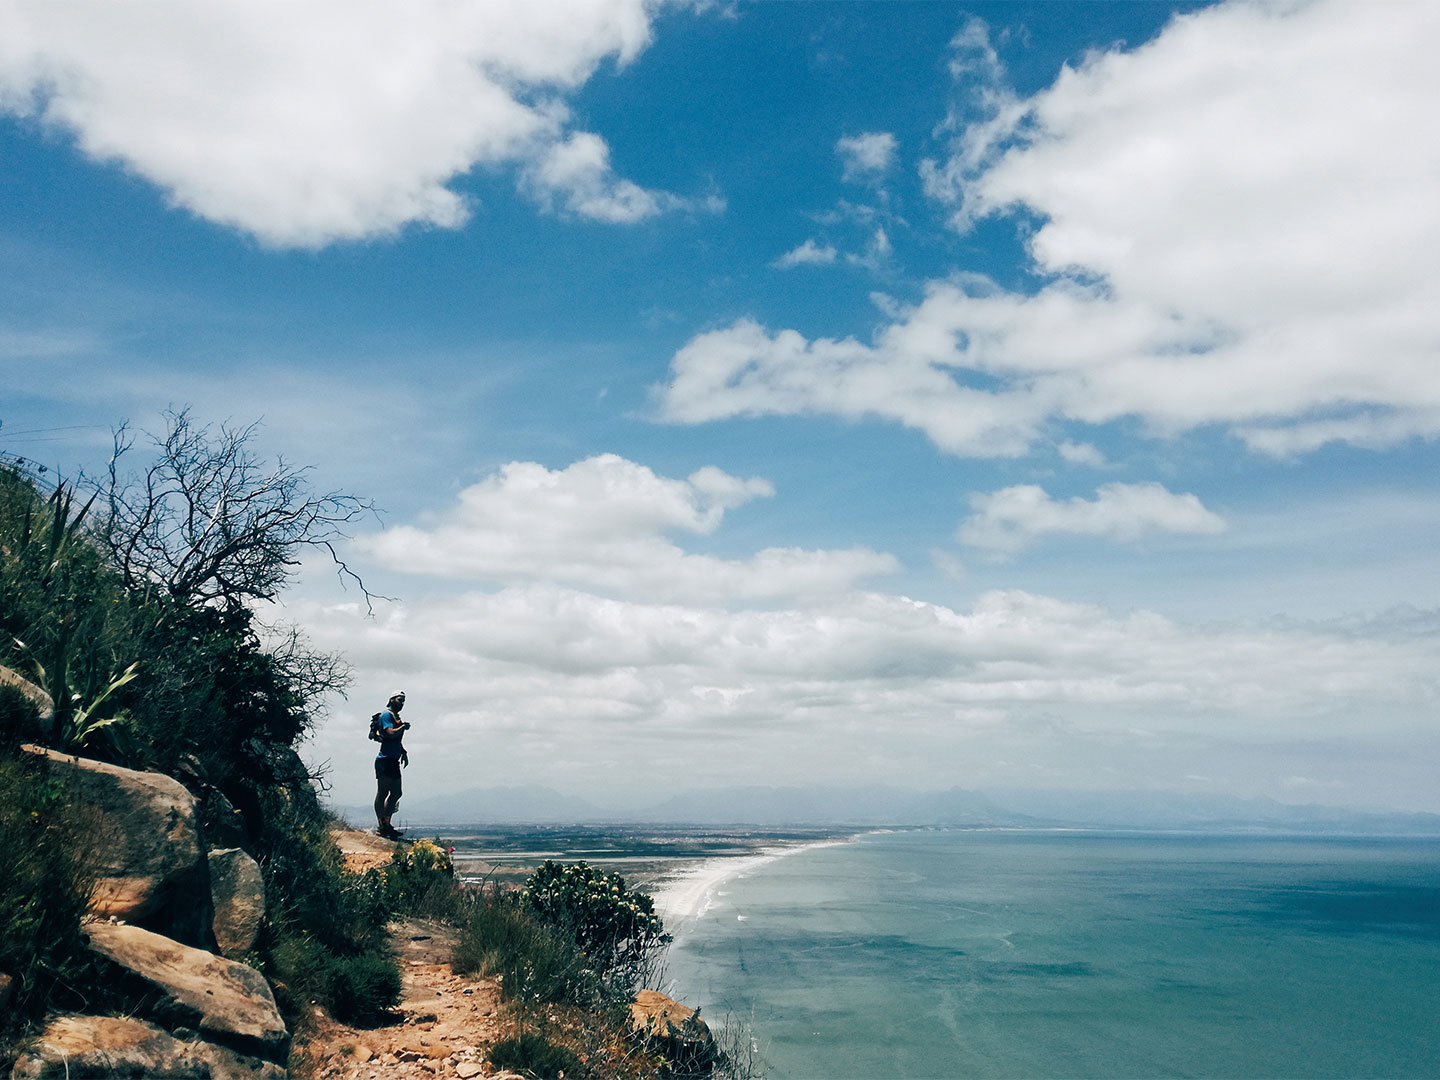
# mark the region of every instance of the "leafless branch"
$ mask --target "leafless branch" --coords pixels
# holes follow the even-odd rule
[[[341,577],[355,581],[370,607],[377,598],[338,553],[336,544],[349,537],[348,526],[377,511],[370,502],[341,492],[313,493],[309,486],[309,468],[292,466],[280,457],[273,464],[259,459],[249,449],[256,425],[241,427],[197,425],[186,410],[166,413],[166,434],[152,437],[157,451],[154,460],[137,477],[121,473],[120,464],[135,442],[123,425],[115,432],[114,451],[103,487],[110,515],[102,538],[114,563],[130,588],[157,588],[188,607],[273,599],[292,575],[305,548],[327,552]]]

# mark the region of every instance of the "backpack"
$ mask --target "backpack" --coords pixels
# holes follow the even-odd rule
[[[380,727],[379,722],[382,714],[378,712],[371,716],[368,738],[372,741],[381,742]]]

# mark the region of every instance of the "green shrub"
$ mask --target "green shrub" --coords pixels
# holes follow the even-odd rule
[[[385,954],[367,953],[351,957],[335,957],[331,959],[326,977],[330,1010],[335,1018],[345,1023],[361,1025],[380,1023],[393,1010],[400,1000],[402,985],[400,973],[393,958]]]
[[[514,894],[489,897],[475,905],[463,930],[451,964],[455,971],[462,974],[475,973],[499,977],[502,998],[523,1003],[565,1003],[588,1007],[599,1001],[603,986],[593,964],[567,935],[538,921]]]
[[[399,1002],[403,983],[395,959],[387,950],[340,956],[310,934],[300,930],[277,937],[266,952],[263,966],[275,987],[278,1005],[293,1029],[307,1030],[309,1023],[309,1006],[319,1004],[339,1021],[362,1026],[383,1022]]]
[[[272,982],[278,982],[277,1001],[289,1023],[306,1026],[311,1003],[322,1005],[336,1017],[354,1023],[375,1022],[398,1001],[400,978],[397,963],[388,950],[386,926],[389,917],[383,877],[378,872],[356,875],[345,870],[342,856],[328,832],[329,819],[307,792],[284,793],[271,791],[262,803],[265,824],[258,853],[265,882],[269,921],[259,944],[259,964]]]
[[[457,884],[449,849],[438,838],[432,840],[421,839],[398,848],[383,871],[385,897],[388,908],[394,913],[439,919],[450,922],[461,923],[470,908],[464,894]]]
[[[9,1020],[23,1020],[40,1015],[51,1002],[77,1008],[84,1000],[77,997],[88,968],[81,925],[93,883],[82,819],[67,803],[63,785],[37,768],[17,760],[0,759],[0,970],[16,979]]]
[[[548,860],[526,881],[525,900],[538,918],[569,936],[604,976],[628,987],[643,974],[651,960],[670,939],[649,895],[628,887],[623,876],[599,871],[583,862],[566,866]]]
[[[554,1080],[562,1074],[567,1077],[579,1076],[582,1070],[582,1063],[575,1053],[562,1046],[555,1045],[539,1034],[523,1033],[496,1043],[491,1047],[489,1057],[495,1066],[542,1080]]]

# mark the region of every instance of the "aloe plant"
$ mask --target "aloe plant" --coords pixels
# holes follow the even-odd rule
[[[92,736],[101,730],[130,723],[130,717],[123,712],[104,719],[95,718],[104,702],[116,691],[138,677],[139,662],[134,662],[122,673],[110,681],[103,691],[88,705],[75,711],[67,720],[61,735],[61,743],[68,749],[77,749],[87,746]],[[80,694],[71,694],[71,705],[79,701]]]

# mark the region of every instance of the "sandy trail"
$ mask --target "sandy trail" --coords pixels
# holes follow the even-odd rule
[[[493,979],[454,975],[449,962],[456,939],[454,929],[432,921],[410,919],[393,922],[388,927],[404,980],[402,998],[393,1023],[375,1028],[355,1028],[338,1023],[317,1009],[316,1030],[308,1045],[314,1076],[326,1080],[432,1080],[437,1077],[467,1079],[479,1077],[520,1078],[496,1068],[486,1059],[489,1045],[509,1032],[509,1025],[502,1017],[498,987]],[[337,827],[332,832],[350,869],[360,871],[388,863],[396,845],[373,835]]]

